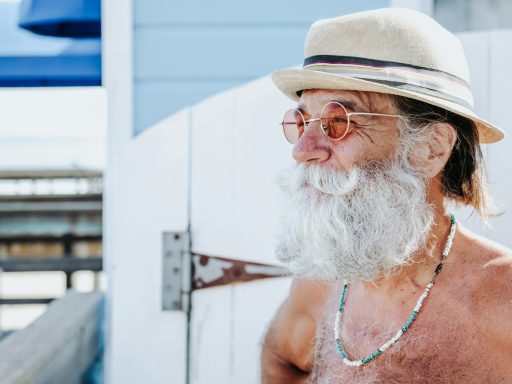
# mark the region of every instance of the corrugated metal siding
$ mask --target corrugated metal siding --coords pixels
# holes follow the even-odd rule
[[[221,91],[231,88],[268,73],[277,68],[300,64],[302,60],[304,37],[311,22],[321,18],[332,17],[361,10],[389,6],[389,0],[351,1],[336,1],[320,0],[315,3],[303,0],[293,1],[274,1],[244,2],[225,0],[215,2],[200,0],[180,3],[161,0],[134,0],[134,131],[138,133],[176,111]]]

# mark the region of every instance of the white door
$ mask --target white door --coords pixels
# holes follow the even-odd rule
[[[108,207],[112,209],[106,240],[110,247],[109,286],[108,306],[110,315],[106,357],[107,382],[114,384],[122,383],[185,384],[187,372],[187,335],[188,317],[185,311],[164,309],[164,233],[187,232],[189,220],[188,209],[189,110],[174,115],[130,140],[121,150],[119,155],[109,169],[112,173],[108,176],[114,185],[113,195],[108,197],[109,201]]]
[[[291,147],[285,140],[279,125],[283,112],[294,103],[280,94],[267,77],[208,99],[192,109],[191,162],[191,232],[194,267],[194,289],[191,304],[190,343],[190,384],[231,383],[260,383],[259,364],[260,347],[265,330],[274,313],[287,294],[290,283],[289,277],[271,277],[283,272],[274,258],[274,240],[279,192],[274,181],[280,170],[291,164]]]

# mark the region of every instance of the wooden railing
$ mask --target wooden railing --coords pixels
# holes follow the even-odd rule
[[[12,333],[0,340],[0,384],[15,384],[28,383],[33,384],[54,383],[79,384],[85,372],[101,351],[102,294],[98,292],[88,293],[80,293],[70,290],[65,296],[52,302],[44,314],[24,329]]]

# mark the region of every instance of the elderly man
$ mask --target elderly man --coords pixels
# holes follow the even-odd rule
[[[491,215],[479,145],[503,139],[504,132],[474,114],[466,61],[460,42],[432,19],[413,10],[383,9],[314,22],[306,39],[304,68],[276,71],[272,79],[280,90],[299,102],[297,108],[285,112],[282,124],[286,138],[292,145],[296,166],[283,175],[281,185],[288,197],[277,248],[277,257],[286,263],[295,277],[288,297],[279,310],[266,335],[262,353],[262,381],[266,383],[512,383],[512,252],[476,235],[461,226],[445,206],[449,202],[472,206],[485,221]]]

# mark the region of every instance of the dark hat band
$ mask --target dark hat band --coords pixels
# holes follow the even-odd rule
[[[401,89],[405,89],[437,97],[454,102],[467,108],[472,108],[473,98],[468,83],[461,78],[440,70],[402,63],[347,56],[317,55],[305,58],[303,69],[312,70],[350,77],[386,85]]]

